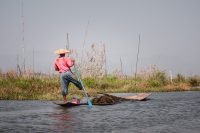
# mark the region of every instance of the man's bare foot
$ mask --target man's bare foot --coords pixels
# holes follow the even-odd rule
[[[90,97],[90,95],[91,94],[87,93],[87,96]]]
[[[67,103],[67,99],[66,96],[63,96],[64,103]]]

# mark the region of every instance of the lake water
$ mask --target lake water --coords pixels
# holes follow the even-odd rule
[[[67,108],[61,107],[52,103],[52,101],[44,101],[30,100],[24,101],[0,100],[0,132],[18,133],[37,132],[59,132],[76,133],[80,132],[82,133],[87,132],[96,133],[100,132],[113,133],[172,133],[200,133],[200,92],[170,92],[168,93],[152,93],[152,94],[147,101],[127,102],[120,103],[115,105],[103,106],[95,106],[91,109],[88,108],[87,105],[79,106],[80,107]],[[128,94],[117,94],[122,96],[127,95],[131,95],[130,93]]]

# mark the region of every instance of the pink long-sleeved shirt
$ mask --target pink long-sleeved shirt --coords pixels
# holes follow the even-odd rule
[[[70,58],[64,57],[60,57],[56,59],[54,63],[54,67],[56,71],[59,71],[59,73],[63,73],[71,69],[69,68],[72,67],[74,64],[74,60],[73,62]]]

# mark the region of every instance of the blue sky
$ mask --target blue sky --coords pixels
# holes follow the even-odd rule
[[[84,39],[84,34],[87,28],[86,49],[93,43],[104,43],[106,47],[107,63],[108,70],[111,72],[116,69],[120,69],[120,57],[122,60],[124,73],[132,75],[135,71],[135,67],[139,33],[141,36],[141,45],[140,49],[138,69],[146,69],[151,65],[155,65],[162,70],[164,70],[168,73],[170,71],[174,74],[180,73],[186,75],[191,75],[200,74],[200,65],[199,61],[200,53],[200,0],[23,0],[23,10],[24,18],[21,17],[21,6],[22,0],[0,0],[0,68],[4,71],[11,69],[16,69],[16,59],[18,54],[22,59],[22,47],[25,45],[26,65],[31,67],[33,58],[33,48],[35,52],[35,68],[37,71],[46,72],[52,71],[52,64],[56,56],[53,52],[57,49],[65,46],[67,33],[69,33],[70,48],[81,51]],[[24,41],[22,44],[22,19],[24,23]],[[89,21],[88,28],[86,27]]]

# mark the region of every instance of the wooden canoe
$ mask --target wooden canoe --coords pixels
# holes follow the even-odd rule
[[[91,103],[94,105],[103,106],[108,105],[112,105],[120,101],[131,101],[133,100],[138,101],[142,101],[147,99],[147,97],[148,97],[152,94],[150,93],[140,93],[132,96],[120,97],[109,94],[99,94],[101,95],[100,98],[96,98],[99,100],[102,100],[100,99],[104,96],[112,98],[113,102],[99,102],[101,101],[97,102],[94,102],[94,100],[95,98],[92,99],[93,102]],[[65,103],[60,101],[58,102],[53,102],[54,104],[59,105],[63,107],[73,107],[83,105],[87,105],[87,102],[84,102],[77,104],[69,102]]]

